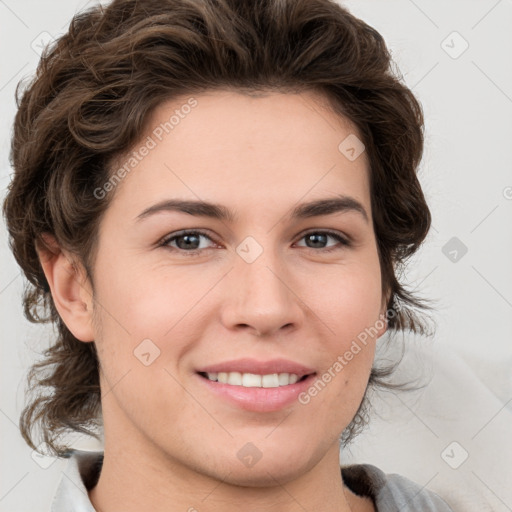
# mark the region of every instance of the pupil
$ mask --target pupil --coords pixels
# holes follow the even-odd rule
[[[196,244],[199,238],[198,235],[191,234],[193,235],[187,234],[189,235],[183,235],[177,239],[177,244],[178,246],[183,245],[179,248],[191,248],[191,245],[194,245],[194,240],[192,240],[192,244],[189,239],[195,239]],[[179,241],[182,240],[186,240],[186,244],[180,244]],[[198,248],[194,246],[193,249],[194,249]]]
[[[321,246],[325,242],[324,238],[327,236],[324,234],[310,234],[309,236],[308,234],[308,239],[314,243],[320,243]],[[320,238],[320,242],[318,241]]]

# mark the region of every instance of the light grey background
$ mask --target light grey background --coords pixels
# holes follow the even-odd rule
[[[426,118],[426,147],[420,177],[433,214],[433,228],[422,250],[411,262],[406,278],[409,285],[437,301],[435,339],[415,345],[403,368],[406,373],[431,362],[434,381],[422,400],[394,397],[395,405],[385,398],[371,429],[345,454],[347,460],[375,463],[388,472],[399,472],[440,493],[458,510],[512,510],[512,471],[510,467],[512,411],[512,79],[512,0],[435,1],[389,0],[354,0],[343,2],[355,14],[374,26],[385,38],[408,86],[412,88],[424,107]],[[66,461],[34,461],[16,426],[24,401],[25,372],[48,343],[49,331],[29,324],[23,317],[21,303],[23,280],[8,247],[5,226],[2,221],[0,283],[2,337],[0,422],[1,444],[0,510],[12,512],[48,510]],[[15,113],[14,90],[17,82],[36,70],[39,42],[63,34],[73,13],[96,2],[59,1],[0,0],[0,186],[3,200],[11,171],[8,162],[11,127]],[[468,452],[468,459],[455,470],[448,464],[450,458],[462,458]],[[413,357],[416,351],[422,352],[418,360]]]

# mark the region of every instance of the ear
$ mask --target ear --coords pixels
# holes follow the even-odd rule
[[[37,243],[37,251],[45,276],[47,280],[56,309],[66,326],[77,339],[86,342],[94,341],[93,319],[92,315],[93,311],[92,287],[82,264],[76,262],[69,253],[61,249],[55,238],[46,232],[42,237],[42,241]]]

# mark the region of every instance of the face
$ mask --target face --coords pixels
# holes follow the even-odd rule
[[[141,159],[117,185],[110,205],[101,223],[93,276],[95,307],[94,335],[100,359],[105,442],[121,444],[192,471],[244,485],[264,485],[270,474],[284,482],[305,472],[338,450],[337,438],[353,418],[364,394],[373,360],[376,339],[384,330],[378,317],[383,311],[380,268],[373,226],[366,155],[340,151],[340,143],[357,132],[348,123],[327,109],[322,98],[312,93],[279,94],[251,97],[232,92],[218,91],[196,96],[194,108],[182,108],[188,99],[162,104],[149,120],[147,132],[134,149]],[[360,333],[377,325],[380,332],[362,343]],[[213,203],[217,209],[189,205],[175,206],[177,201]],[[307,210],[303,205],[322,200],[331,202]],[[171,129],[167,123],[176,110],[181,112]],[[213,382],[209,378],[229,379],[227,383]]]

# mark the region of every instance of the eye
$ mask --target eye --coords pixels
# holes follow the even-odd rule
[[[190,253],[193,255],[200,251],[209,248],[201,245],[201,237],[213,242],[213,240],[206,233],[195,230],[193,231],[184,231],[176,233],[163,239],[159,245],[184,252]],[[172,245],[176,242],[176,246]]]
[[[331,252],[351,245],[349,240],[337,232],[325,230],[321,231],[312,231],[301,236],[301,240],[305,239],[307,244],[311,242],[312,246],[305,246],[311,249],[316,249],[323,250],[320,252]],[[326,243],[329,238],[334,239],[339,243],[334,245],[327,248],[323,247],[319,247],[319,245],[322,246]]]

